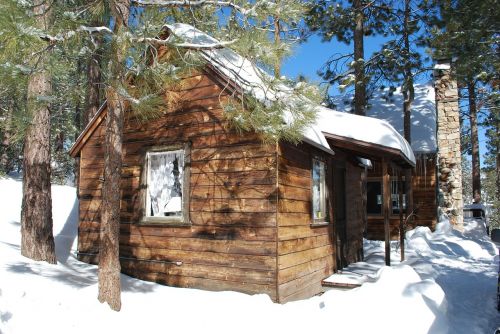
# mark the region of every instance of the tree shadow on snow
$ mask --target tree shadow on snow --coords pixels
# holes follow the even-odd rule
[[[58,261],[62,263],[66,263],[71,253],[71,250],[73,243],[77,236],[78,230],[78,214],[79,208],[77,199],[75,199],[72,209],[66,220],[62,229],[56,237],[55,235],[55,242],[56,256]]]
[[[48,264],[42,263],[26,263],[18,262],[20,263],[7,264],[6,269],[11,272],[26,275],[32,275],[44,277],[61,283],[79,288],[84,288],[97,283],[97,268],[85,268],[85,270],[79,271],[70,266],[60,265],[49,266]]]

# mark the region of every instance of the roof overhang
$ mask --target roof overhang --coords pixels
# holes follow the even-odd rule
[[[70,156],[74,158],[78,156],[81,150],[87,141],[101,123],[105,118],[107,109],[106,107],[107,105],[106,100],[101,106],[94,117],[90,120],[88,124],[76,140],[69,152]]]
[[[411,168],[415,167],[415,163],[409,159],[398,149],[380,145],[375,143],[367,142],[337,135],[322,131],[325,137],[326,137],[331,146],[341,148],[343,151],[351,153],[357,156],[365,158],[374,161],[388,160],[403,168]]]

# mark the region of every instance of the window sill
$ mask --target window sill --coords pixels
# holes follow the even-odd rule
[[[192,223],[188,222],[186,222],[182,219],[175,218],[153,217],[143,217],[143,218],[139,223],[139,225],[165,225],[179,227],[190,227]]]
[[[328,221],[317,221],[319,222],[314,222],[310,224],[310,227],[322,227],[330,225]]]

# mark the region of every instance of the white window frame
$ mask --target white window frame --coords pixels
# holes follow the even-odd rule
[[[327,224],[329,219],[328,204],[328,198],[327,181],[326,183],[327,175],[327,163],[322,159],[318,157],[313,157],[312,161],[311,174],[311,213],[313,224]],[[319,174],[319,193],[315,191],[315,162],[318,162],[320,167]],[[319,210],[314,210],[316,209],[314,206],[316,196],[319,196]]]
[[[144,167],[143,185],[142,187],[144,196],[143,207],[143,213],[141,223],[163,223],[181,225],[190,224],[189,213],[189,200],[190,164],[190,145],[178,145],[176,146],[170,146],[153,148],[145,152]],[[151,205],[149,192],[150,168],[150,157],[152,156],[170,152],[176,152],[183,153],[184,167],[182,175],[181,192],[181,215],[165,216],[150,216]]]

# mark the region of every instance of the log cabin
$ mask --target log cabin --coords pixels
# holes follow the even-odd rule
[[[407,175],[398,166],[389,166],[391,196],[390,201],[390,236],[393,240],[400,237],[400,213],[406,213],[407,206],[413,206],[407,210],[414,213],[404,228],[408,230],[418,226],[427,226],[433,231],[437,223],[438,211],[438,177],[437,158],[438,150],[437,139],[435,90],[431,83],[415,85],[415,98],[412,104],[411,125],[411,146],[416,158],[416,167],[411,172],[412,183],[406,182]],[[366,190],[367,201],[366,206],[368,218],[367,229],[365,235],[367,239],[384,240],[384,219],[382,211],[383,200],[382,195],[382,167],[380,162],[374,161],[373,166],[368,172]],[[368,116],[387,121],[401,134],[403,134],[403,95],[400,88],[392,89],[386,87],[374,92],[371,96],[367,110]],[[336,110],[344,112],[351,112],[352,106],[352,96],[348,94],[342,96],[337,96],[333,99]],[[399,194],[400,189],[403,193],[403,197],[400,201]]]
[[[231,290],[252,294],[265,293],[274,301],[282,303],[312,296],[322,291],[322,280],[349,263],[363,258],[363,235],[366,225],[363,189],[363,178],[370,163],[364,156],[379,158],[402,169],[414,166],[415,158],[408,143],[385,121],[341,113],[316,105],[319,120],[305,130],[302,141],[297,144],[281,141],[274,143],[263,142],[261,134],[255,131],[237,132],[227,120],[222,102],[240,97],[233,92],[243,92],[258,99],[261,92],[271,90],[258,78],[267,75],[246,59],[227,48],[199,51],[207,64],[184,79],[178,94],[181,102],[163,112],[161,116],[146,122],[137,121],[133,115],[127,115],[124,123],[121,183],[120,247],[121,271],[127,275],[172,286],[197,288],[216,291]],[[101,197],[103,171],[106,104],[104,104],[73,145],[70,154],[80,159],[79,187],[78,260],[98,264]],[[169,32],[189,43],[214,43],[214,39],[189,25],[177,24],[167,27]],[[372,135],[367,129],[382,130],[383,140]]]

